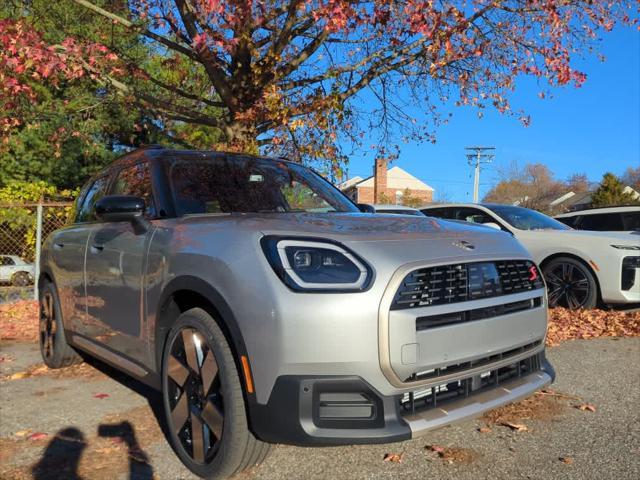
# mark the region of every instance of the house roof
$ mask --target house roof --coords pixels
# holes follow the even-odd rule
[[[407,189],[414,191],[426,190],[435,191],[432,187],[407,172],[398,166],[395,166],[387,170],[387,188],[402,190]],[[358,187],[374,187],[374,177],[371,176],[363,180],[361,177],[355,177],[339,185],[339,188],[343,190],[354,186]]]

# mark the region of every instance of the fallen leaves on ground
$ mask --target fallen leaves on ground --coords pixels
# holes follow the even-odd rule
[[[587,403],[582,403],[584,404],[577,405],[574,407],[582,411],[585,411],[596,412],[596,408],[593,404]]]
[[[569,465],[573,463],[573,458],[568,456],[562,456],[564,457],[559,457],[559,459],[561,462]]]
[[[552,395],[547,394],[545,395],[534,395],[518,402],[510,404],[491,410],[483,415],[482,420],[488,425],[503,425],[517,431],[525,431],[527,427],[523,422],[526,420],[535,420],[548,421],[553,419],[561,413],[567,406],[567,402],[563,401],[564,395],[560,394]]]
[[[468,464],[474,461],[478,456],[477,452],[471,449],[452,447],[448,447],[437,445],[428,445],[424,448],[427,454],[434,453],[447,464],[459,463]]]
[[[387,462],[396,463],[401,463],[404,455],[404,453],[397,454],[395,453],[389,453],[384,455],[383,461]]]
[[[488,433],[492,432],[492,429],[488,427],[481,427],[477,429],[479,433]]]
[[[501,425],[506,426],[510,428],[515,431],[520,432],[528,431],[528,427],[524,424],[520,424],[506,421],[501,423]]]
[[[97,393],[92,396],[97,399],[101,399],[108,398],[109,396],[109,394],[105,393]]]
[[[0,304],[0,340],[16,340],[20,341],[31,340],[37,340],[38,336],[38,302],[34,300],[23,300],[5,304]]]
[[[58,369],[49,369],[45,364],[37,364],[30,367],[26,370],[1,377],[0,380],[16,380],[33,377],[44,376],[52,378],[72,378],[95,379],[102,379],[107,378],[105,374],[95,368],[87,363],[82,363]]]
[[[625,312],[593,309],[589,310],[570,310],[562,308],[549,309],[549,323],[546,342],[548,346],[557,346],[563,341],[574,339],[588,339],[600,337],[640,336],[640,312]]]

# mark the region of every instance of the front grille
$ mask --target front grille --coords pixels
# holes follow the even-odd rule
[[[430,380],[452,375],[487,365],[504,360],[534,349],[542,344],[542,339],[519,347],[496,353],[492,355],[465,362],[447,365],[447,366],[419,372],[415,373],[405,380],[405,382],[412,382]]]
[[[436,305],[441,305],[530,291],[544,286],[540,273],[533,262],[525,260],[508,260],[502,261],[463,263],[423,268],[414,271],[408,274],[403,281],[394,298],[391,308],[393,310]]]
[[[429,388],[422,389],[404,394],[400,399],[401,413],[406,415],[429,409],[443,406],[450,402],[469,397],[477,393],[493,388],[509,380],[533,373],[541,369],[541,358],[539,353],[528,358],[500,368],[488,371],[482,374],[450,382]]]

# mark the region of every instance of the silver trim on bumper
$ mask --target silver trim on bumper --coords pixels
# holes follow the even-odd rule
[[[489,410],[518,400],[551,383],[553,378],[543,371],[537,371],[529,375],[503,383],[496,387],[484,392],[480,392],[471,396],[442,406],[403,416],[412,431],[412,438],[418,437],[433,429],[478,416]]]

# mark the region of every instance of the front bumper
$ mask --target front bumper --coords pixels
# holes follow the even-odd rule
[[[321,446],[351,444],[388,443],[418,437],[435,428],[478,416],[489,410],[519,400],[554,381],[555,372],[542,351],[524,360],[472,377],[463,377],[422,391],[386,396],[381,394],[359,376],[283,376],[278,378],[266,405],[256,405],[251,414],[253,432],[262,440],[274,443]]]

